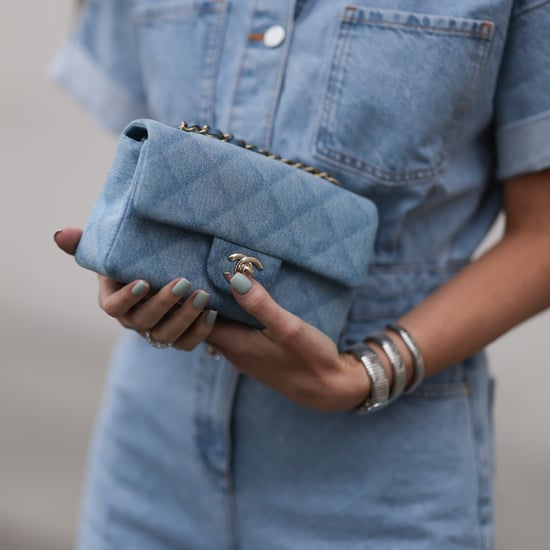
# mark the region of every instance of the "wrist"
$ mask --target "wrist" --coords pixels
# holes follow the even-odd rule
[[[347,394],[349,394],[348,405],[347,409],[356,409],[362,405],[370,396],[372,391],[372,385],[370,379],[366,374],[363,364],[357,356],[351,352],[346,351],[340,355],[346,378],[349,383]]]

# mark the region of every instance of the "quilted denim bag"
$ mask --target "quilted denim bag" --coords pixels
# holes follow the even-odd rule
[[[336,340],[344,324],[354,291],[366,277],[377,224],[377,210],[369,200],[335,185],[327,174],[279,158],[220,132],[194,126],[171,127],[152,120],[136,120],[124,130],[105,184],[92,211],[76,253],[76,260],[82,266],[125,283],[141,277],[157,289],[177,277],[184,277],[210,294],[209,307],[228,318],[254,326],[262,326],[240,307],[232,297],[227,278],[237,270],[252,276],[264,286],[278,303]]]

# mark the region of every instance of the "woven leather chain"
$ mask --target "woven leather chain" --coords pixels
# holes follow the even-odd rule
[[[283,158],[279,155],[273,154],[265,149],[260,149],[256,146],[248,143],[241,139],[236,138],[232,133],[225,133],[216,129],[211,129],[209,125],[199,125],[182,121],[178,129],[186,132],[195,133],[218,139],[263,155],[268,158],[282,162],[288,165],[306,172],[321,178],[335,185],[339,186],[340,182],[333,176],[326,171],[322,171],[314,167],[303,164],[303,163]]]

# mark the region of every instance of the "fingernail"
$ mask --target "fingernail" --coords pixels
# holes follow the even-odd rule
[[[208,326],[212,326],[214,323],[218,315],[218,311],[212,310],[211,310],[207,313],[205,321]]]
[[[182,278],[173,286],[172,290],[172,294],[179,297],[183,296],[190,288],[191,284],[187,279],[183,278]]]
[[[57,235],[63,231],[63,229],[58,229],[60,230],[56,230],[53,235],[53,240],[56,241],[56,239]]]
[[[139,281],[132,287],[131,291],[132,295],[137,296],[139,296],[143,294],[148,291],[149,287],[148,283],[142,280],[140,281]]]
[[[193,307],[197,308],[198,309],[202,309],[206,304],[209,298],[209,294],[201,290],[194,298],[192,303]]]
[[[230,285],[235,289],[238,294],[243,295],[247,293],[251,289],[253,284],[251,280],[241,273],[237,273],[230,279]]]

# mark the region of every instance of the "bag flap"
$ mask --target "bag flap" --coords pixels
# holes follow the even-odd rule
[[[237,146],[204,136],[185,132],[151,120],[138,120],[125,129],[125,135],[143,143],[133,180],[134,190],[133,206],[138,214],[146,218],[220,238],[269,256],[274,257],[352,287],[358,286],[366,276],[377,225],[377,213],[374,204],[366,198],[338,187],[316,176]]]

